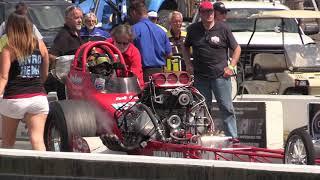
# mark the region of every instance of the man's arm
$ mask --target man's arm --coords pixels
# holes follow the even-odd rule
[[[237,45],[233,52],[232,57],[230,64],[226,67],[224,69],[224,75],[222,76],[226,77],[229,77],[235,74],[236,67],[240,57],[241,52],[241,48],[240,45]]]
[[[56,61],[56,58],[62,54],[62,50],[63,51],[60,46],[62,45],[60,44],[66,43],[63,39],[61,34],[60,36],[60,32],[55,38],[53,42],[53,44],[49,51],[49,69],[54,69]]]
[[[54,54],[49,54],[49,66],[50,68],[48,69],[54,69],[55,68],[56,60],[57,56],[53,55]]]
[[[228,43],[228,48],[233,50],[233,53],[231,57],[231,61],[229,65],[228,66],[224,68],[224,77],[229,77],[233,75],[234,75],[236,69],[235,69],[239,60],[241,52],[241,48],[234,37],[232,32],[228,25],[227,27],[226,25],[226,32],[229,45]]]
[[[234,50],[232,55],[232,59],[230,65],[234,67],[236,66],[239,60],[241,52],[241,49],[240,45],[237,45],[237,46]]]
[[[184,61],[186,65],[186,69],[189,74],[193,74],[194,68],[193,70],[193,66],[191,62],[191,48],[193,43],[192,42],[192,36],[191,38],[192,27],[194,26],[190,25],[187,29],[187,31],[184,43],[182,46],[182,56]]]
[[[193,74],[193,66],[191,62],[191,47],[189,46],[182,46],[182,56],[186,65],[186,69],[189,74]]]

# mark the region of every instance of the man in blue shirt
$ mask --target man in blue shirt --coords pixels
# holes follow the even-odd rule
[[[84,17],[84,27],[80,30],[80,34],[81,38],[85,41],[100,40],[105,40],[105,39],[110,37],[110,34],[107,32],[100,29],[96,27],[95,27],[97,23],[97,18],[95,14],[93,13],[87,13]]]
[[[129,9],[129,13],[131,20],[135,23],[133,26],[133,30],[135,34],[134,44],[139,50],[142,56],[142,62],[144,78],[144,81],[147,82],[149,81],[149,76],[154,73],[163,72],[163,68],[165,64],[165,59],[171,56],[171,49],[170,42],[165,32],[159,27],[148,19],[147,9],[144,3],[138,2],[136,3],[132,3]]]

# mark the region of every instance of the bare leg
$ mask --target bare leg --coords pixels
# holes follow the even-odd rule
[[[16,133],[18,125],[20,120],[11,118],[4,116],[2,116],[2,147],[5,148],[12,148],[14,146],[16,139]]]
[[[30,140],[33,150],[47,151],[45,146],[43,137],[44,135],[44,129],[47,116],[48,115],[42,114],[31,114],[27,113],[25,116],[25,117],[29,132],[29,136]]]

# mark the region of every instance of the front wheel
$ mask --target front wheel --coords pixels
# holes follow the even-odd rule
[[[314,165],[315,163],[315,154],[313,144],[311,138],[311,136],[303,129],[299,128],[294,130],[290,133],[285,146],[284,159],[284,164],[288,164],[307,165]]]

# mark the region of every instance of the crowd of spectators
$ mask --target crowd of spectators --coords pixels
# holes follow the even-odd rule
[[[186,32],[181,30],[183,19],[182,13],[175,11],[171,12],[168,18],[169,30],[157,24],[158,14],[154,11],[148,11],[144,1],[131,1],[128,13],[131,25],[127,24],[119,25],[113,28],[110,33],[96,27],[97,23],[97,18],[94,13],[83,14],[82,10],[76,6],[70,6],[65,11],[65,24],[55,38],[52,46],[49,51],[49,56],[38,29],[27,19],[27,5],[23,3],[17,4],[15,12],[11,14],[7,22],[0,25],[0,50],[2,50],[0,64],[0,95],[4,95],[0,102],[0,113],[3,119],[2,134],[2,147],[13,147],[17,125],[21,119],[26,119],[30,132],[30,139],[34,149],[45,150],[42,136],[46,117],[48,110],[48,102],[43,99],[45,93],[43,89],[46,78],[47,91],[57,91],[59,99],[65,99],[65,86],[51,76],[47,79],[49,64],[52,69],[55,65],[56,59],[60,56],[75,54],[76,50],[85,42],[95,40],[105,40],[113,44],[121,51],[127,67],[138,79],[140,87],[144,88],[144,83],[149,81],[149,76],[154,73],[163,72],[166,64],[166,59],[176,55],[182,56],[183,69],[195,75],[195,85],[206,98],[209,107],[211,107],[212,96],[210,92],[214,92],[220,108],[222,110],[227,127],[226,132],[233,137],[237,137],[235,116],[233,110],[230,87],[230,77],[238,60],[240,51],[239,47],[227,25],[223,22],[226,17],[227,10],[221,2],[217,2],[214,6],[206,1],[200,5],[200,13],[202,21],[191,25]],[[21,70],[27,66],[39,68],[37,73],[25,74]],[[227,65],[228,57],[228,48],[233,50],[231,65]],[[17,107],[12,107],[12,101],[21,101],[21,98],[28,98]],[[26,43],[17,43],[13,40],[18,37],[25,37]],[[28,59],[32,58],[39,55],[38,61],[30,64]],[[14,28],[25,28],[26,32],[16,31],[8,32]],[[10,113],[10,108],[16,109],[19,113]],[[190,62],[192,46],[194,61]],[[16,24],[12,24],[13,19],[17,20]],[[20,88],[25,91],[15,91]],[[28,89],[22,87],[30,87]]]

